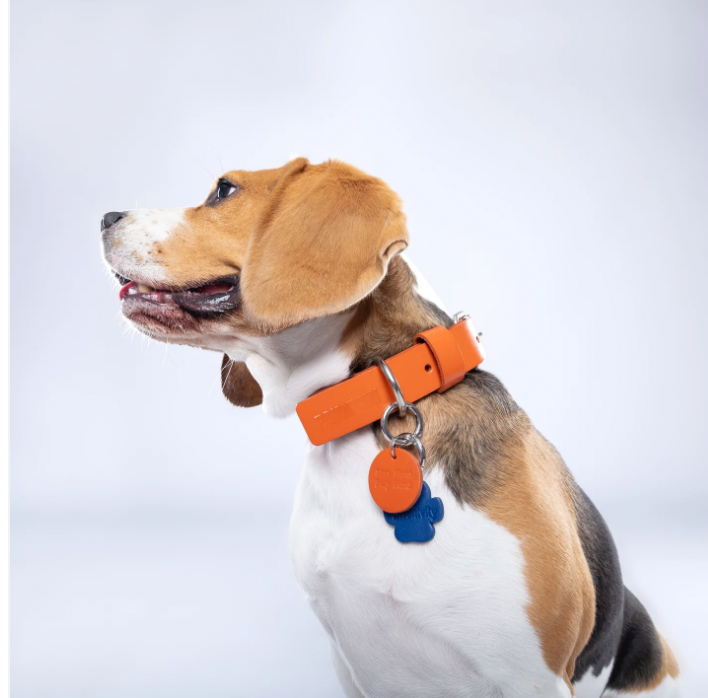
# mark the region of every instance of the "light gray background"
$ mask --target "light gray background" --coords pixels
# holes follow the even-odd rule
[[[186,348],[167,348],[131,335],[120,318],[117,290],[101,263],[98,220],[105,211],[142,207],[181,207],[199,202],[222,170],[278,167],[296,153],[317,161],[337,156],[385,179],[404,199],[411,235],[410,255],[451,308],[471,311],[490,355],[485,367],[499,375],[542,432],[558,447],[579,481],[606,515],[616,535],[628,583],[644,601],[682,659],[688,696],[700,696],[708,678],[706,663],[708,608],[706,293],[708,148],[707,5],[697,2],[369,2],[48,2],[15,0],[11,16],[12,218],[12,678],[14,698],[111,697],[339,696],[323,634],[301,598],[287,566],[287,522],[305,438],[296,418],[279,421],[228,406],[218,390],[219,356]]]

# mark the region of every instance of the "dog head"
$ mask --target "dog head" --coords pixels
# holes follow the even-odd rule
[[[139,210],[106,214],[101,224],[105,260],[123,285],[120,294],[123,314],[139,330],[160,341],[223,350],[226,340],[266,337],[293,326],[350,309],[367,296],[385,277],[390,260],[407,246],[408,235],[399,197],[383,182],[341,162],[330,161],[314,166],[301,157],[276,170],[231,171],[219,178],[205,202],[193,208],[170,210]],[[222,383],[226,395],[234,404],[249,406],[261,403],[261,391],[243,363],[233,365]]]

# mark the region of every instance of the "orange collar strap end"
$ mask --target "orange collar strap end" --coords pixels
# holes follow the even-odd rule
[[[434,392],[443,392],[463,380],[466,373],[482,363],[486,355],[478,335],[469,319],[463,319],[448,328],[438,326],[417,335],[413,346],[386,360],[400,387],[405,401],[412,403]],[[377,366],[372,366],[348,379],[320,391],[298,404],[296,411],[311,442],[315,445],[321,445],[352,432],[380,419],[386,407],[397,400],[382,370]]]

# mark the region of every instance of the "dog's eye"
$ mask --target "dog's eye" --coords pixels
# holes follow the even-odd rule
[[[226,180],[220,180],[218,183],[215,191],[217,200],[222,200],[227,198],[237,192],[239,188],[237,186]]]

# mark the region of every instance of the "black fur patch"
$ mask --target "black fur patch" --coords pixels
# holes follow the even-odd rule
[[[662,669],[663,648],[657,631],[645,608],[629,590],[625,588],[624,614],[621,639],[614,666],[607,686],[618,691],[629,691],[642,688],[652,683]]]
[[[614,542],[607,526],[601,515],[581,488],[575,484],[575,495],[579,537],[592,575],[596,598],[596,614],[595,623],[590,639],[576,661],[573,681],[580,680],[590,668],[596,677],[616,656],[622,633],[623,610],[625,596],[619,560]]]
[[[602,517],[582,489],[575,485],[576,506],[580,539],[592,574],[596,595],[596,621],[590,640],[577,659],[573,680],[578,682],[589,669],[596,676],[615,659],[607,687],[617,691],[631,691],[647,687],[661,673],[663,648],[657,631],[645,608],[623,584],[617,552],[610,533]]]

